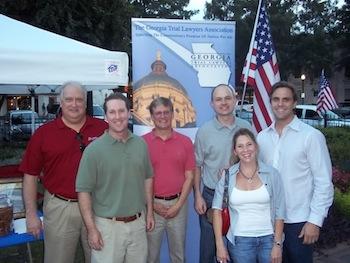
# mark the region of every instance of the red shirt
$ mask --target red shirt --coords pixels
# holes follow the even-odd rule
[[[154,172],[154,195],[161,196],[170,196],[181,192],[183,184],[185,180],[185,171],[190,171],[195,169],[195,161],[194,148],[192,142],[188,137],[173,130],[171,137],[165,140],[162,139],[154,134],[154,131],[151,132],[146,134],[143,137],[147,144]]]
[[[87,116],[86,121],[79,133],[82,135],[82,144],[79,140],[77,135],[78,133],[64,124],[60,117],[40,127],[33,135],[28,145],[19,169],[22,172],[30,175],[39,176],[40,174],[44,187],[51,193],[58,194],[68,198],[77,198],[77,194],[75,191],[75,182],[80,160],[82,156],[81,146],[87,145],[102,134],[109,127],[105,121]]]

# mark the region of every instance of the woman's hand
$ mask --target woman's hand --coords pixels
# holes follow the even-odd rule
[[[225,246],[223,245],[219,245],[221,246],[217,246],[216,253],[216,257],[218,262],[221,263],[226,263],[230,261],[229,255],[227,250]]]

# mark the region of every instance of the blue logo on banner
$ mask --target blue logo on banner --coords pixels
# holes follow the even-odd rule
[[[108,68],[108,72],[110,73],[114,72],[118,70],[118,65],[114,64],[110,65]]]

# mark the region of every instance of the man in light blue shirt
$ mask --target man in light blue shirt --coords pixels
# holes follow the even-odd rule
[[[332,168],[329,153],[324,135],[320,131],[301,121],[294,115],[294,109],[297,103],[297,95],[294,87],[290,84],[286,82],[278,82],[272,87],[272,91],[270,97],[271,104],[275,119],[271,126],[259,133],[257,138],[260,149],[260,154],[263,161],[273,166],[280,172],[285,192],[286,210],[285,226],[284,227],[285,237],[283,253],[283,263],[305,263],[312,262],[313,244],[318,240],[321,227],[331,205],[333,201],[334,191],[331,178],[332,172]]]
[[[211,218],[208,210],[212,205],[212,201],[214,196],[215,188],[221,174],[222,169],[229,167],[229,163],[232,151],[232,143],[233,135],[241,128],[246,128],[251,129],[251,125],[246,121],[234,116],[234,109],[237,101],[235,90],[224,84],[220,84],[213,89],[211,95],[211,103],[216,115],[213,119],[207,122],[200,127],[196,135],[195,144],[196,170],[194,180],[194,187],[195,209],[199,215],[201,232],[200,237],[200,258],[199,262],[204,263],[211,263],[216,262],[215,254],[216,250],[214,234],[212,224],[207,220]],[[201,189],[201,182],[203,182],[203,192]]]

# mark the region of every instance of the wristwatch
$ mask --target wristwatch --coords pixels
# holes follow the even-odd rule
[[[282,242],[280,241],[276,241],[275,239],[274,243],[276,246],[281,247],[282,247]]]

